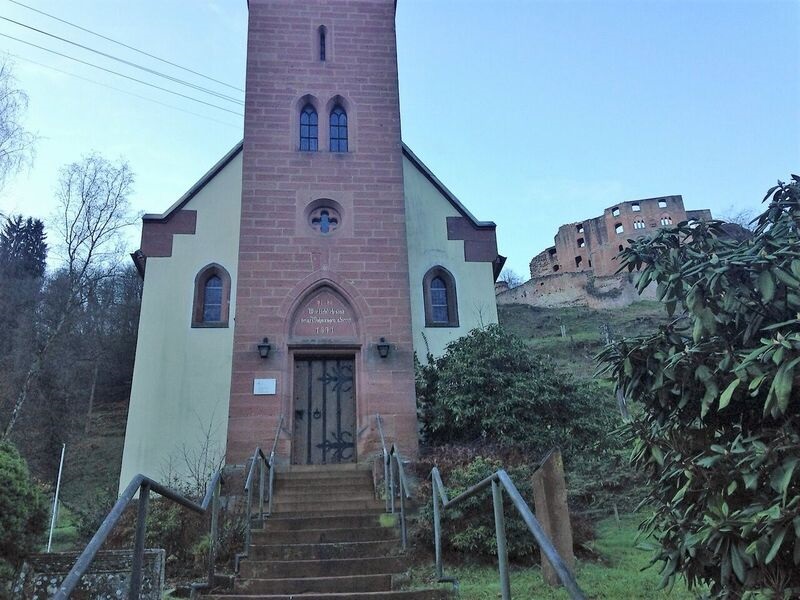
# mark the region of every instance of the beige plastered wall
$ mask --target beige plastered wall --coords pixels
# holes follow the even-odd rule
[[[466,262],[464,258],[464,241],[447,239],[447,217],[458,217],[462,216],[452,205],[408,159],[404,156],[404,190],[405,194],[414,351],[423,363],[429,350],[435,356],[441,355],[448,343],[466,334],[472,329],[498,322],[492,264],[487,262]],[[442,266],[452,274],[455,280],[459,318],[459,327],[425,327],[424,300],[422,283],[425,273],[434,266]]]
[[[120,481],[120,492],[138,472],[161,481],[170,476],[191,482],[194,468],[189,466],[207,451],[210,463],[224,460],[230,390],[236,283],[238,256],[242,168],[241,152],[182,208],[197,211],[196,233],[192,235],[174,235],[172,257],[153,257],[147,259],[136,354]],[[195,275],[205,266],[213,262],[222,265],[231,275],[229,328],[191,328],[191,322]]]

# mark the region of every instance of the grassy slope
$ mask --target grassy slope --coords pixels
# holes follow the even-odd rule
[[[679,581],[672,590],[657,590],[660,579],[656,568],[643,569],[649,565],[649,551],[637,548],[635,542],[637,517],[630,516],[623,519],[619,527],[613,518],[599,523],[598,536],[593,545],[601,560],[597,562],[579,561],[577,572],[578,583],[588,598],[608,600],[658,599],[687,600],[697,597]],[[445,566],[445,573],[460,580],[461,600],[495,600],[501,596],[496,566],[471,566],[451,567]],[[563,589],[551,588],[544,583],[538,567],[513,567],[511,573],[511,585],[512,597],[542,600],[565,600],[569,597]],[[418,568],[414,574],[419,583],[432,581],[433,576],[431,568]]]
[[[581,379],[591,378],[596,368],[594,356],[603,346],[601,327],[604,323],[608,324],[614,338],[632,336],[651,331],[667,320],[666,314],[661,304],[654,302],[640,302],[623,309],[600,310],[581,307],[552,309],[531,307],[524,305],[498,305],[500,323],[508,330],[522,338],[534,351],[552,356],[559,367]],[[562,324],[566,327],[566,338],[562,338],[560,328]]]

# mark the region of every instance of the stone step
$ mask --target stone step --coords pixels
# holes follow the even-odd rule
[[[355,512],[367,510],[376,510],[381,511],[385,510],[385,504],[381,501],[372,499],[362,500],[343,499],[329,500],[325,498],[315,499],[309,499],[302,501],[283,501],[276,498],[272,509],[273,513],[285,513],[289,512],[298,513],[316,513],[322,511],[330,513],[335,513],[341,511]]]
[[[394,539],[399,538],[399,530],[394,527],[379,527],[342,528],[324,529],[309,529],[297,531],[254,531],[252,535],[252,543],[258,545],[291,544],[325,543],[374,541]]]
[[[248,552],[248,558],[254,560],[278,560],[287,561],[292,560],[335,559],[392,556],[401,553],[400,544],[394,540],[383,540],[379,541],[351,542],[304,544],[279,544],[251,545]]]
[[[391,591],[392,587],[392,574],[378,574],[373,575],[336,576],[291,578],[281,579],[261,579],[243,578],[236,581],[234,592],[241,593],[283,594],[332,593],[341,593]]]
[[[216,600],[448,600],[455,597],[449,589],[424,589],[422,590],[408,590],[372,592],[318,593],[305,594],[300,597],[291,594],[277,595],[255,594],[218,594],[204,595],[203,599]]]
[[[277,513],[267,518],[264,523],[264,531],[302,531],[308,529],[326,529],[371,527],[382,526],[386,527],[395,526],[398,522],[398,516],[390,514],[366,514],[360,512],[355,515],[344,515],[334,514],[327,516],[317,516],[287,517]]]
[[[300,465],[294,464],[276,468],[276,473],[282,476],[287,474],[310,473],[320,472],[325,473],[333,473],[351,471],[371,473],[371,465],[368,463],[332,463],[321,465]]]
[[[332,490],[342,490],[374,493],[374,486],[371,479],[357,479],[349,478],[345,479],[329,478],[321,478],[323,479],[303,480],[279,481],[274,484],[273,493],[275,495],[287,493],[306,493],[308,494],[327,493]]]
[[[243,578],[255,577],[263,579],[278,578],[337,576],[400,573],[406,570],[405,560],[398,556],[388,557],[314,560],[274,561],[259,561],[247,559],[241,561],[239,575]]]
[[[298,518],[337,517],[362,516],[378,516],[382,514],[386,514],[384,505],[379,509],[375,508],[367,509],[332,509],[330,510],[324,509],[309,511],[296,511],[287,509],[274,512],[269,518],[290,518],[294,519]]]
[[[281,491],[275,494],[273,498],[273,504],[275,507],[291,502],[305,502],[317,499],[321,502],[352,500],[364,501],[375,500],[374,493],[370,490],[366,489],[362,490],[349,488],[332,487],[319,492],[305,491],[301,491],[301,488],[289,491]]]

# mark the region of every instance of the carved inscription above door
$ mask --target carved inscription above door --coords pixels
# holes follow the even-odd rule
[[[338,294],[330,288],[323,288],[306,299],[295,313],[291,331],[292,337],[296,339],[322,339],[355,340],[357,336],[356,321],[354,313],[349,304]]]

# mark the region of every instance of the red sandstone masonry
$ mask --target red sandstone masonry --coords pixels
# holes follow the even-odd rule
[[[315,282],[327,281],[349,298],[358,319],[360,348],[356,353],[358,430],[373,425],[372,415],[379,411],[385,416],[388,434],[397,439],[408,453],[417,451],[410,304],[394,22],[394,0],[250,0],[241,229],[227,462],[242,462],[255,445],[268,446],[281,413],[292,419],[291,383],[293,351],[288,345],[289,320],[299,295],[312,290]],[[329,238],[309,234],[304,223],[297,224],[307,202],[320,197],[338,201],[348,222]],[[298,152],[296,134],[297,102],[307,93],[319,100],[320,153]],[[327,102],[338,94],[347,102],[351,153],[327,153]],[[332,50],[325,63],[316,60],[312,47],[317,26],[326,25]],[[278,380],[277,396],[252,396],[252,379],[272,376]],[[393,344],[389,359],[380,359],[373,345],[383,336]],[[268,360],[259,359],[255,345],[266,335],[274,348]],[[359,458],[365,460],[371,435],[368,430],[359,438]],[[280,443],[288,456],[288,439]]]

